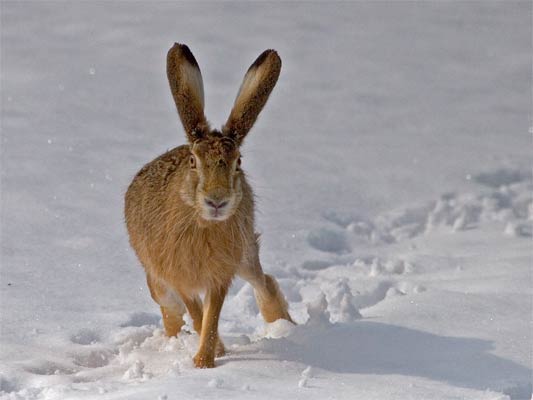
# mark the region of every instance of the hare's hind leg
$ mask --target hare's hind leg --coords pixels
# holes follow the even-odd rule
[[[203,313],[203,307],[202,302],[199,296],[188,296],[181,294],[184,303],[189,313],[189,314],[193,321],[193,326],[196,332],[200,335],[201,333]]]
[[[153,278],[147,273],[147,281],[153,300],[160,305],[164,329],[167,336],[177,336],[184,324],[183,315],[186,310],[184,304],[176,292],[163,282]]]
[[[273,276],[264,273],[259,260],[258,250],[258,246],[256,243],[251,250],[248,262],[244,263],[239,269],[237,274],[252,285],[258,306],[262,315],[266,322],[270,323],[280,319],[284,319],[294,323],[288,311],[288,305],[281,291],[277,282]]]
[[[184,324],[183,316],[184,312],[184,309],[177,307],[165,307],[161,306],[160,308],[162,313],[163,325],[164,326],[166,335],[170,337],[177,336],[181,329]]]

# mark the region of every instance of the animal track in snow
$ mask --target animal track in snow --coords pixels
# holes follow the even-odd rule
[[[20,388],[16,379],[10,379],[0,374],[0,393],[4,392],[5,393],[9,393],[18,391]]]
[[[32,374],[39,375],[70,375],[76,373],[77,369],[58,363],[50,361],[43,360],[38,362],[35,365],[27,366],[23,369],[28,372]]]
[[[87,368],[99,368],[108,365],[110,361],[114,355],[111,350],[102,349],[100,350],[93,350],[87,353],[82,354],[78,354],[73,357],[74,364]]]
[[[443,227],[450,229],[454,232],[475,228],[480,222],[493,221],[506,223],[501,230],[507,235],[529,237],[533,235],[530,222],[533,218],[533,203],[530,194],[533,189],[531,172],[512,168],[502,168],[478,174],[472,179],[486,188],[481,194],[464,193],[466,194],[449,193],[443,194],[438,200],[411,207],[389,211],[376,217],[373,221],[332,211],[326,212],[324,218],[340,230],[320,229],[309,234],[308,241],[309,245],[319,250],[336,253],[349,252],[351,241],[362,240],[376,244],[385,244],[403,241]],[[309,270],[315,265],[308,264]]]
[[[137,312],[132,314],[131,314],[128,320],[119,326],[124,327],[141,327],[147,325],[159,325],[161,317],[157,314],[145,312]]]
[[[531,181],[532,177],[531,175],[531,171],[522,170],[513,168],[499,168],[494,170],[486,172],[480,173],[474,176],[474,180],[479,183],[490,187],[497,188],[505,185],[509,185],[520,182],[527,181],[527,180]]]
[[[308,244],[315,249],[326,252],[342,254],[351,251],[344,231],[340,230],[334,230],[325,228],[321,228],[310,232],[307,238]]]
[[[70,340],[74,343],[82,345],[89,345],[94,344],[100,341],[100,337],[98,333],[92,330],[88,329],[81,329],[70,337]]]
[[[302,263],[302,268],[309,271],[316,271],[325,269],[336,264],[335,262],[322,260],[307,260]]]

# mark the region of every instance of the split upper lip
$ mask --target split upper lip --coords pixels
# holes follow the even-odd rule
[[[219,211],[228,205],[228,201],[224,200],[219,200],[207,199],[208,198],[204,199],[206,205],[210,208],[214,210],[215,214],[215,216],[218,216]]]

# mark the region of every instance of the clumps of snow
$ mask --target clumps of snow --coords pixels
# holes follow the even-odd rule
[[[168,371],[167,371],[169,375],[176,376],[180,376],[182,371],[182,366],[179,360],[175,360],[177,361],[174,361]]]
[[[308,387],[308,383],[310,379],[314,376],[314,371],[312,367],[308,366],[303,370],[301,374],[300,379],[298,382],[298,387],[303,388],[304,388]]]
[[[415,264],[404,259],[398,258],[383,260],[379,257],[375,257],[370,260],[371,261],[357,258],[352,265],[362,271],[367,271],[368,276],[373,277],[393,275],[401,275],[413,273],[416,269]]]
[[[402,241],[418,235],[424,232],[425,222],[431,205],[427,204],[422,206],[403,209],[397,209],[378,217],[375,222],[377,232],[373,236],[375,239],[384,241],[386,243],[390,243],[396,241]]]
[[[298,387],[303,388],[307,387],[308,379],[309,378],[302,377],[298,382]]]
[[[307,366],[302,372],[301,376],[303,377],[310,378],[314,377],[314,370],[311,366]]]
[[[342,231],[332,230],[323,228],[311,233],[308,238],[308,242],[311,247],[324,251],[338,253],[349,251],[348,243],[361,239],[376,244],[385,244],[398,242],[439,229],[447,228],[454,232],[475,228],[480,222],[493,221],[506,223],[504,233],[508,235],[527,237],[531,237],[531,227],[524,224],[524,220],[533,219],[533,209],[531,172],[518,169],[503,168],[476,175],[473,180],[488,187],[480,194],[464,193],[466,194],[446,193],[437,200],[416,206],[394,210],[381,215],[370,221],[363,218],[355,218],[350,221],[350,217],[329,212],[324,215],[326,219],[344,230]],[[320,269],[326,265],[322,263],[308,264],[305,269]]]
[[[153,375],[144,371],[145,367],[144,363],[140,360],[136,360],[126,371],[123,376],[123,379],[129,381],[142,381],[149,380]]]
[[[309,326],[322,327],[326,327],[331,325],[330,320],[330,314],[328,310],[328,302],[325,295],[322,291],[318,298],[313,302],[307,304],[307,310],[309,317],[307,324]]]
[[[469,194],[458,195],[450,194],[443,196],[437,201],[427,217],[426,224],[426,232],[443,227],[450,226],[454,232],[474,227],[481,222],[493,221],[509,223],[527,219],[530,215],[529,211],[533,203],[530,194],[533,187],[530,181],[521,181],[501,186],[494,190],[477,195]]]
[[[384,270],[384,268],[382,264],[378,258],[374,258],[371,264],[370,265],[370,269],[369,276],[374,277],[378,276],[383,274]]]
[[[354,296],[350,288],[347,278],[342,278],[332,282],[327,282],[322,285],[322,289],[325,294],[327,302],[327,308],[330,315],[329,320],[332,322],[341,322],[345,323],[354,321],[362,318],[361,314],[354,304]],[[321,306],[323,303],[321,299]]]
[[[385,271],[386,271],[391,274],[399,274],[397,275],[403,274],[407,272],[412,272],[412,265],[409,263],[399,259],[390,259],[392,260],[388,260],[385,264]]]
[[[214,378],[210,380],[209,380],[207,384],[208,387],[211,388],[220,388],[223,386],[224,382],[225,381],[221,378]]]
[[[362,318],[362,316],[358,309],[354,306],[353,301],[354,298],[350,291],[350,293],[345,293],[342,298],[340,303],[339,314],[336,321],[345,323],[354,321]]]
[[[288,321],[284,319],[279,319],[271,323],[266,324],[264,337],[276,339],[290,336],[294,331],[295,325]]]
[[[505,227],[504,234],[508,236],[519,237],[532,237],[533,232],[532,225],[530,221],[515,221],[511,222],[508,222]]]
[[[400,296],[405,294],[399,290],[399,289],[395,287],[392,287],[388,289],[386,293],[386,298],[387,298],[395,297]]]

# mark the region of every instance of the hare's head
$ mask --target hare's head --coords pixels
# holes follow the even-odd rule
[[[213,221],[224,221],[235,213],[242,198],[242,172],[240,168],[240,147],[246,135],[252,127],[276,83],[281,69],[281,61],[275,50],[267,50],[260,55],[247,71],[236,98],[233,108],[227,121],[221,130],[214,130],[210,128],[204,115],[204,96],[202,76],[197,62],[187,46],[176,43],[169,51],[167,57],[167,73],[171,90],[189,143],[190,153],[187,180],[187,187],[182,188],[182,197],[190,205],[196,208],[203,219]]]

